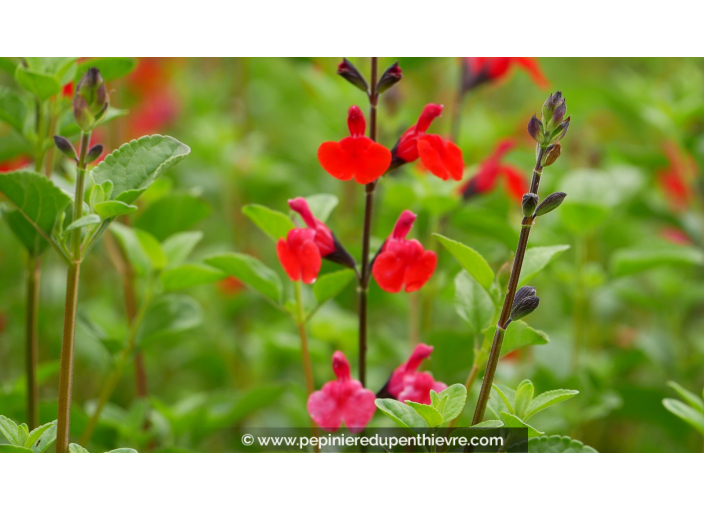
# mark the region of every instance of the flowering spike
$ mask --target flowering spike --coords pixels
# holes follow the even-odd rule
[[[392,87],[402,79],[402,71],[397,62],[396,62],[385,70],[377,84],[377,93],[381,94]]]
[[[360,432],[372,418],[376,409],[374,392],[364,388],[359,381],[351,379],[349,364],[343,353],[338,350],[333,356],[333,367],[337,380],[326,383],[321,390],[313,392],[308,398],[307,407],[311,419],[324,430],[334,432],[344,423],[352,433]]]
[[[354,65],[350,61],[343,57],[343,61],[338,65],[337,74],[339,75],[358,88],[368,94],[368,85],[364,77]]]
[[[94,67],[89,69],[79,82],[76,89],[76,94],[73,104],[75,121],[83,131],[88,131],[92,129],[97,121],[104,115],[108,108],[109,98],[104,81],[98,69]]]

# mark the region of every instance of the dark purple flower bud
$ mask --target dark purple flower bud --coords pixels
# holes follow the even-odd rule
[[[571,117],[569,117],[561,123],[550,135],[550,142],[557,142],[561,140],[566,134],[570,123]]]
[[[541,121],[534,114],[530,120],[528,124],[528,132],[533,139],[538,143],[542,143],[544,138],[543,131],[543,125]]]
[[[537,296],[529,296],[522,299],[519,303],[514,304],[510,317],[510,321],[515,321],[523,318],[535,311],[538,308],[540,300]]]
[[[78,157],[75,148],[67,138],[58,135],[54,136],[55,146],[67,157],[73,159],[77,161]]]
[[[531,286],[523,286],[517,291],[514,297],[514,304],[512,310],[519,302],[528,297],[535,296],[536,294],[536,288]]]
[[[86,156],[86,163],[90,163],[96,160],[102,153],[103,149],[103,145],[101,144],[97,144],[92,147],[91,147]]]
[[[555,192],[550,195],[544,200],[538,206],[535,212],[535,216],[541,216],[548,213],[552,211],[561,205],[567,194],[563,192]]]
[[[386,69],[379,80],[377,84],[377,93],[380,94],[384,92],[393,86],[397,83],[402,79],[402,71],[397,62],[396,61],[393,65]]]
[[[92,129],[97,121],[104,115],[108,108],[109,98],[105,83],[97,68],[90,68],[78,83],[73,104],[75,121],[83,131],[88,131]]]
[[[562,121],[566,112],[566,102],[559,90],[555,94],[551,94],[544,104],[542,111],[542,121],[548,131],[554,130]]]
[[[523,195],[522,202],[522,210],[524,217],[528,218],[532,216],[538,204],[539,198],[537,194],[531,193],[527,193]]]
[[[344,57],[343,60],[338,66],[337,74],[339,75],[358,88],[368,94],[368,85],[365,79],[355,66]]]

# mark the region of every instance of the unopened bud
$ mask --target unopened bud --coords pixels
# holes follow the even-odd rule
[[[533,115],[530,120],[528,124],[528,132],[533,139],[539,143],[543,143],[542,142],[544,138],[543,131],[543,125],[541,121],[534,115]]]
[[[521,301],[526,298],[532,296],[536,296],[536,288],[531,286],[523,286],[517,291],[514,297],[514,302],[513,309]]]
[[[352,63],[345,58],[343,60],[338,66],[337,74],[339,75],[358,88],[368,94],[368,84],[362,75]]]
[[[544,157],[543,166],[546,167],[551,165],[560,157],[561,153],[561,145],[558,143],[556,143],[551,145],[546,149],[546,153]]]
[[[91,147],[86,156],[86,163],[90,163],[96,160],[102,153],[103,149],[103,145],[101,144],[97,144],[92,147]]]
[[[535,212],[535,216],[541,216],[550,212],[557,208],[562,203],[566,196],[566,193],[562,192],[555,192],[550,195],[538,205]]]
[[[566,102],[559,90],[555,94],[551,94],[544,104],[542,111],[542,119],[547,131],[551,131],[557,127],[562,121],[566,112]]]
[[[550,135],[550,141],[554,143],[560,141],[566,134],[570,123],[571,117],[569,117],[561,123]]]
[[[522,202],[522,210],[524,217],[531,217],[535,211],[538,204],[539,198],[537,194],[531,193],[527,193],[523,195]]]
[[[56,147],[67,157],[76,160],[78,159],[78,157],[74,147],[68,139],[64,137],[56,135],[54,139]]]
[[[528,296],[523,299],[519,302],[515,304],[512,310],[510,317],[510,321],[515,321],[523,318],[535,311],[539,307],[540,298],[536,296]]]
[[[379,80],[377,84],[377,93],[380,94],[384,92],[393,86],[397,83],[402,79],[402,71],[397,62],[396,61],[393,65],[386,69]]]
[[[109,99],[105,83],[97,68],[90,68],[78,83],[76,90],[76,95],[73,102],[74,114],[76,122],[83,131],[88,131],[92,129],[94,125],[104,114],[107,111]]]

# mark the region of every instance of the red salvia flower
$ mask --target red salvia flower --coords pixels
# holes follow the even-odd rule
[[[531,78],[540,88],[548,88],[549,82],[543,74],[537,59],[529,57],[465,57],[464,62],[463,88],[466,91],[484,83],[498,80],[507,75],[512,67],[516,65],[526,70]]]
[[[25,156],[17,156],[17,157],[7,160],[0,162],[0,173],[9,172],[20,169],[30,164],[31,160]]]
[[[373,263],[372,273],[379,286],[387,292],[395,293],[404,288],[407,293],[419,290],[431,278],[437,263],[437,256],[433,251],[424,249],[421,243],[416,239],[409,240],[405,239],[417,216],[408,209],[401,214],[390,236],[384,243]]]
[[[694,244],[692,240],[687,233],[682,230],[678,228],[672,227],[665,227],[661,229],[661,237],[666,240],[672,243],[685,246]]]
[[[418,403],[427,404],[431,404],[430,391],[431,389],[439,393],[448,386],[444,383],[439,381],[435,381],[431,374],[427,372],[418,372],[418,369],[422,362],[432,354],[433,347],[423,344],[418,344],[411,355],[408,360],[395,369],[385,388],[388,393],[399,401],[409,400]]]
[[[318,159],[321,165],[329,174],[338,179],[345,181],[353,179],[360,184],[368,184],[381,177],[388,168],[391,162],[391,152],[382,145],[373,141],[365,135],[366,123],[362,112],[357,106],[353,106],[349,109],[348,118],[348,125],[351,136],[343,138],[340,142],[331,141],[325,142],[318,148]]]
[[[392,151],[395,167],[420,159],[424,167],[443,180],[453,179],[460,180],[464,169],[464,163],[461,149],[451,142],[442,138],[438,135],[425,134],[433,120],[442,114],[443,105],[427,104],[424,109],[417,123],[406,130]]]
[[[344,423],[349,430],[354,433],[361,432],[371,419],[376,409],[374,392],[364,388],[358,380],[351,379],[349,362],[341,351],[336,351],[333,356],[333,370],[336,376],[337,380],[326,383],[321,390],[314,392],[309,396],[307,406],[309,414],[313,421],[326,431],[334,432]]]
[[[658,180],[660,188],[666,196],[672,209],[676,211],[681,211],[686,209],[690,204],[694,195],[693,185],[692,184],[698,173],[697,165],[691,157],[683,152],[676,144],[669,142],[664,145],[664,150],[669,162],[669,167],[658,172]]]
[[[527,193],[529,189],[529,185],[523,173],[517,167],[502,162],[501,160],[508,151],[515,145],[513,141],[509,140],[504,140],[498,144],[493,154],[481,163],[478,171],[470,180],[460,187],[459,191],[466,200],[469,199],[475,195],[488,193],[493,190],[499,178],[503,177],[505,181],[506,190],[511,197],[520,204],[523,194]]]
[[[336,249],[333,235],[327,227],[313,216],[305,199],[299,197],[288,201],[291,209],[299,213],[306,224],[308,228],[295,228],[289,231],[286,239],[280,238],[277,245],[277,254],[284,269],[292,281],[302,281],[307,284],[311,284],[316,280],[322,264],[322,257],[332,254]]]
[[[74,95],[74,85],[72,81],[71,81],[64,86],[62,90],[62,97],[72,98]]]

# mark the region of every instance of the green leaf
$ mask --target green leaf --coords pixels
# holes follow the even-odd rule
[[[687,390],[674,381],[668,381],[667,385],[672,388],[690,405],[704,414],[704,400],[697,395]]]
[[[443,417],[446,423],[453,420],[462,413],[467,399],[467,392],[466,387],[462,384],[457,383],[450,386],[445,389],[438,394],[440,400],[447,398],[444,408]]]
[[[501,410],[500,415],[506,427],[513,428],[528,428],[528,437],[535,437],[543,435],[544,433],[540,431],[529,425],[519,418],[513,414],[507,413]]]
[[[0,120],[1,120],[7,123],[19,133],[23,133],[24,129],[27,112],[26,106],[20,97],[11,90],[6,88],[0,88]]]
[[[114,200],[110,200],[95,205],[95,211],[103,220],[113,218],[119,216],[128,214],[137,210],[137,206],[127,204],[123,202]]]
[[[137,336],[139,344],[143,346],[158,339],[180,333],[197,327],[202,322],[202,310],[200,304],[190,296],[175,294],[168,294],[160,297],[154,301],[147,311]]]
[[[105,158],[92,172],[93,179],[96,184],[100,184],[108,180],[112,181],[114,188],[110,198],[130,204],[162,174],[186,157],[190,152],[190,148],[172,137],[157,135],[143,137],[123,145]]]
[[[699,412],[698,410],[678,400],[666,398],[662,402],[667,410],[696,429],[700,433],[704,436],[704,413]]]
[[[24,220],[43,233],[49,239],[60,212],[61,214],[71,202],[71,198],[44,176],[33,172],[11,172],[0,174],[0,190],[17,208]],[[16,217],[9,221],[13,230],[28,248],[33,248],[35,253],[39,251],[42,243],[38,240],[32,244],[27,229],[22,227],[23,222]]]
[[[427,423],[412,407],[393,399],[376,399],[375,404],[381,411],[401,427],[407,428],[415,432],[420,432],[427,429]]]
[[[528,442],[528,449],[530,453],[599,453],[593,448],[585,445],[581,442],[570,438],[566,436],[555,436],[546,436],[530,438]]]
[[[138,453],[137,450],[130,448],[119,448],[106,452],[107,453]]]
[[[111,224],[110,229],[120,244],[138,275],[148,275],[152,270],[157,271],[166,267],[166,257],[158,241],[147,232],[131,228],[116,222]]]
[[[39,255],[49,246],[48,242],[38,233],[36,228],[27,220],[19,210],[5,211],[3,214],[11,230],[24,246],[30,255]]]
[[[194,286],[213,283],[222,279],[226,276],[223,272],[206,265],[200,264],[186,264],[163,272],[161,276],[161,281],[165,292],[170,292],[183,289]]]
[[[438,240],[452,255],[459,263],[461,267],[476,279],[484,289],[489,289],[494,279],[494,273],[484,258],[477,252],[473,249],[457,241],[455,241],[439,234],[433,234]]]
[[[496,310],[494,303],[485,289],[471,276],[465,271],[461,271],[455,278],[454,282],[455,288],[455,308],[462,319],[463,319],[469,324],[473,334],[479,334],[492,323]]]
[[[162,244],[162,249],[167,260],[167,269],[179,266],[186,260],[203,236],[202,232],[197,231],[191,232],[184,232],[172,235],[165,240]]]
[[[90,453],[88,450],[81,446],[75,443],[70,443],[69,446],[69,450],[68,448],[69,453]]]
[[[525,256],[518,285],[520,287],[524,285],[534,276],[539,272],[552,260],[561,253],[569,249],[570,245],[554,245],[556,246],[538,247],[530,248],[526,250]]]
[[[504,425],[503,421],[497,420],[487,420],[471,426],[470,428],[496,428],[503,427]]]
[[[438,394],[438,393],[431,389],[430,391],[431,403],[434,408],[442,415],[444,415],[446,405],[449,399],[449,395],[445,395],[445,397],[441,399]]]
[[[4,416],[0,415],[0,433],[12,444],[18,446],[24,446],[26,439],[22,440],[22,435],[19,426],[12,420]]]
[[[431,406],[410,401],[411,400],[406,400],[405,402],[408,406],[412,407],[421,418],[426,422],[429,427],[437,427],[443,423],[443,417],[441,413],[437,410]]]
[[[305,198],[313,215],[322,222],[326,222],[332,212],[339,203],[337,196],[330,194],[314,194]]]
[[[45,451],[55,442],[57,429],[57,420],[42,425],[30,432],[24,446],[28,448],[31,448],[34,453],[41,453]]]
[[[203,219],[209,216],[212,208],[202,199],[186,193],[171,193],[150,204],[135,221],[134,226],[150,233],[161,241],[174,234],[187,230]]]
[[[34,453],[32,449],[24,447],[7,444],[0,444],[0,453]]]
[[[273,210],[261,205],[255,204],[251,204],[242,208],[243,213],[254,222],[257,227],[261,230],[275,242],[282,238],[286,238],[289,231],[296,227],[290,217],[278,211]]]
[[[258,410],[269,406],[280,398],[284,390],[282,386],[269,385],[255,387],[245,392],[238,393],[230,391],[212,396],[209,400],[209,405],[205,415],[198,421],[210,428],[219,428],[232,427],[250,416]]]
[[[501,352],[502,357],[517,349],[531,345],[543,345],[549,342],[547,334],[541,331],[533,329],[524,322],[519,320],[511,323],[506,330]]]
[[[313,285],[313,292],[318,303],[322,304],[328,300],[333,298],[343,290],[355,277],[355,272],[350,269],[344,269],[320,276]]]
[[[46,73],[25,68],[21,65],[16,68],[15,75],[15,79],[21,87],[35,95],[41,102],[61,92],[61,84],[57,78]]]
[[[235,277],[254,290],[262,294],[276,303],[280,303],[281,301],[283,290],[282,282],[277,274],[259,260],[247,255],[236,253],[226,253],[212,256],[206,259],[205,263],[217,268],[229,275]]]
[[[129,75],[135,69],[137,62],[136,58],[122,57],[102,57],[100,58],[93,58],[79,63],[76,75],[76,79],[80,79],[85,74],[89,68],[95,67],[99,70],[102,77],[107,82]]]
[[[526,379],[519,384],[516,390],[516,394],[514,398],[514,404],[515,414],[519,417],[526,419],[524,416],[533,399],[534,390],[534,386],[531,381]]]
[[[648,247],[630,248],[618,250],[612,255],[610,262],[611,273],[617,277],[635,274],[655,267],[666,266],[673,266],[677,267],[691,265],[704,266],[704,253],[698,248],[686,246],[663,247]]]
[[[494,384],[492,386],[493,388],[498,394],[506,406],[510,413],[515,413],[515,410],[511,401],[509,398],[502,390],[498,385]]]
[[[577,390],[555,389],[540,394],[534,398],[526,410],[524,418],[526,420],[532,416],[545,409],[560,402],[570,399],[579,393]]]
[[[90,215],[83,216],[79,219],[73,222],[68,226],[66,227],[65,232],[69,232],[70,231],[92,225],[100,224],[102,221],[101,217],[96,214],[88,214]]]

